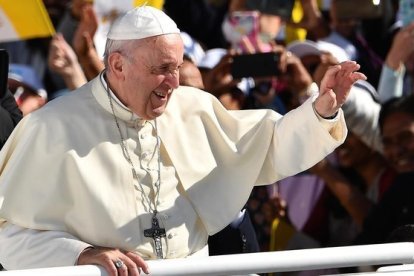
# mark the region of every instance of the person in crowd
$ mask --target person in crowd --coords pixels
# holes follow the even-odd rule
[[[183,63],[180,68],[179,75],[179,84],[185,86],[189,86],[204,90],[204,86],[203,81],[200,70],[198,68],[191,60],[191,59],[184,55],[184,58]]]
[[[0,53],[0,149],[1,149],[17,124],[22,118],[22,113],[18,107],[13,95],[8,88],[9,55],[7,51],[1,48]],[[1,265],[0,268],[1,271]]]
[[[414,220],[413,190],[414,170],[414,94],[408,95],[391,99],[382,105],[379,121],[384,148],[384,155],[397,172],[397,175],[387,192],[383,195],[382,199],[371,211],[365,220],[361,234],[356,238],[356,243],[363,244],[381,243],[386,242],[392,232],[397,228],[407,224],[413,224]]]
[[[9,89],[5,89],[0,96],[0,150],[7,140],[9,136],[12,132],[14,128],[21,119],[22,118],[22,114],[12,94]]]
[[[58,98],[24,118],[19,124],[0,153],[0,216],[1,220],[0,243],[0,261],[6,269],[95,264],[103,266],[110,275],[138,275],[140,270],[149,273],[145,259],[207,256],[207,237],[220,231],[238,216],[254,185],[265,185],[307,169],[319,161],[342,143],[346,135],[346,127],[341,109],[353,84],[358,80],[366,78],[356,62],[348,61],[329,69],[322,81],[318,92],[299,107],[283,116],[271,110],[227,111],[212,94],[189,87],[179,87],[179,69],[183,62],[184,47],[176,24],[163,11],[143,5],[130,11],[117,19],[109,31],[104,60],[105,70],[94,79],[74,92]]]
[[[74,90],[78,88],[87,82],[86,77],[78,60],[77,56],[71,46],[69,45],[61,34],[56,34],[53,38],[50,44],[50,49],[48,59],[48,65],[51,70],[59,74],[64,80],[66,85],[66,89],[70,91]]]
[[[42,83],[37,74],[31,66],[20,64],[10,64],[8,76],[8,84],[9,88],[13,95],[19,108],[24,116],[40,108],[46,104],[47,100],[47,93]]]
[[[386,58],[382,68],[378,88],[378,92],[380,100],[383,103],[393,98],[412,93],[414,89],[413,79],[414,69],[414,22],[403,27],[395,35],[390,49],[386,56]]]
[[[383,62],[382,58],[378,55],[368,43],[360,27],[361,18],[356,18],[351,15],[347,17],[343,17],[338,7],[339,6],[336,0],[330,1],[329,18],[328,20],[319,10],[316,0],[302,0],[303,9],[305,14],[303,22],[300,25],[308,30],[308,38],[315,41],[322,40],[335,44],[344,49],[350,58],[357,61],[361,66],[361,72],[367,75],[368,80],[374,87],[378,87],[379,77]]]

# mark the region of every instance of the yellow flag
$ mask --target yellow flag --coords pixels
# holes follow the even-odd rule
[[[53,35],[55,31],[50,18],[47,12],[42,0],[20,0],[16,1],[4,0],[0,0],[0,41],[10,41],[41,37],[47,37]]]
[[[154,8],[162,9],[164,2],[164,0],[134,0],[134,6],[140,6],[145,4],[149,6],[156,7]]]

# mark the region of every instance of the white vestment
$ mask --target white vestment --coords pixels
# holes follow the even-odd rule
[[[0,262],[8,269],[74,265],[82,249],[90,245],[111,247],[134,251],[145,258],[155,258],[151,238],[143,237],[143,230],[151,227],[151,216],[141,191],[150,194],[157,179],[157,159],[147,157],[154,154],[154,124],[138,119],[128,110],[114,101],[114,108],[127,146],[139,175],[140,185],[134,180],[130,165],[123,156],[118,132],[104,85],[98,77],[76,91],[56,99],[24,118],[15,130],[0,153]],[[341,110],[337,122],[328,127],[314,112],[311,98],[298,108],[282,116],[271,110],[227,111],[212,94],[188,87],[180,87],[173,92],[164,114],[157,118],[158,134],[161,139],[161,188],[158,206],[161,227],[166,228],[166,236],[162,240],[166,258],[184,257],[195,253],[206,245],[207,237],[228,225],[244,205],[254,185],[269,184],[307,169],[322,159],[342,143],[346,135],[346,127]]]

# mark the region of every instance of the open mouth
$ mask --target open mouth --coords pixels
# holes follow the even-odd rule
[[[173,89],[169,89],[169,90],[165,92],[159,91],[154,91],[154,94],[159,98],[163,100],[167,99],[168,95],[171,94],[172,90]]]

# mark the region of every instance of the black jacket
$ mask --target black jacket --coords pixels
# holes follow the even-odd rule
[[[1,96],[0,101],[0,149],[1,149],[14,128],[21,119],[22,118],[22,114],[17,105],[13,95],[8,89],[5,94]]]

